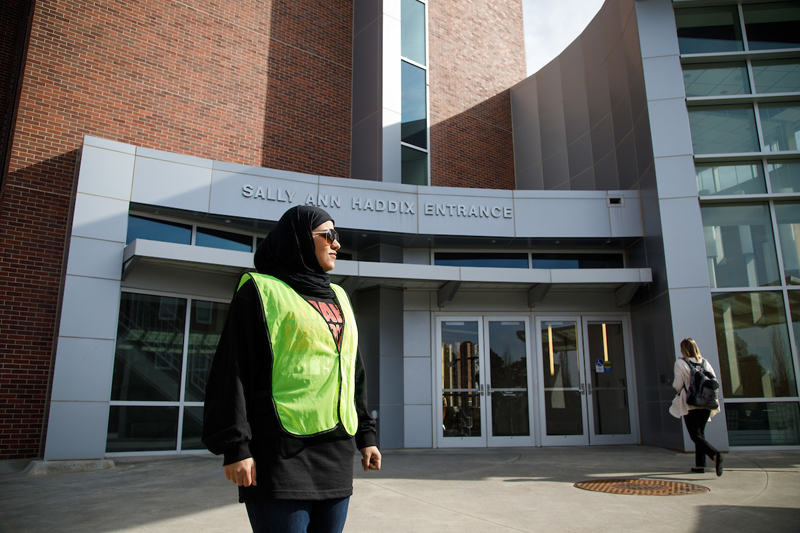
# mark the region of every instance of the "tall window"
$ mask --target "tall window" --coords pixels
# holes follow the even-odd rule
[[[215,302],[145,294],[122,293],[120,305],[106,452],[177,451],[204,448],[200,441],[205,384],[226,316],[228,304]]]
[[[800,172],[800,36],[800,1],[745,3],[675,10],[703,224],[729,442],[733,446],[800,445],[800,393],[797,386],[800,370]]]
[[[402,184],[428,185],[428,166],[429,149],[428,145],[427,80],[427,72],[426,3],[416,0],[402,0],[401,11],[401,88],[402,98],[401,121],[401,136]]]

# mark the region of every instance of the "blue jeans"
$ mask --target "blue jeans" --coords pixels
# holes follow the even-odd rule
[[[251,525],[254,533],[278,532],[283,533],[341,533],[345,525],[350,497],[337,499],[321,500],[270,500],[250,502],[245,502]]]

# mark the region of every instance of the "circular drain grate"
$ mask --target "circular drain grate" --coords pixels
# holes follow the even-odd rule
[[[575,483],[574,486],[581,489],[592,491],[629,495],[642,495],[663,496],[697,494],[710,491],[707,487],[688,483],[646,479],[601,479]]]

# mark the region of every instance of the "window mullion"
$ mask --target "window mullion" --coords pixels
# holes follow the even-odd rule
[[[188,359],[189,339],[191,327],[193,298],[187,298],[186,305],[186,318],[185,322],[182,355],[182,363],[179,402],[179,413],[177,433],[177,451],[180,452],[182,448],[182,442],[185,400],[186,379],[188,371]]]
[[[749,45],[746,33],[746,29],[745,20],[743,12],[743,7],[740,1],[737,5],[737,11],[739,18],[739,23],[741,30],[743,45],[745,51],[749,51]]]
[[[777,215],[774,206],[774,200],[770,200],[768,203],[768,207],[770,212],[770,216],[773,229],[773,238],[775,242],[779,274],[779,278],[781,282],[781,287],[786,287],[786,282],[783,259],[782,246],[780,235],[780,229],[777,222]]]
[[[752,64],[752,59],[748,58],[746,61],[746,67],[748,75],[748,79],[750,86],[750,94],[753,95],[759,94],[755,82],[755,76]]]
[[[768,151],[764,149],[766,148],[763,133],[762,124],[760,118],[760,110],[758,102],[753,102],[754,116],[756,124],[756,128],[757,138],[759,143],[759,147],[761,152]]]

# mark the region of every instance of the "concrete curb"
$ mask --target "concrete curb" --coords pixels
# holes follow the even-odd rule
[[[23,470],[27,467],[31,460],[32,459],[10,459],[6,460],[0,460],[0,475],[5,474],[10,474],[17,473]]]

